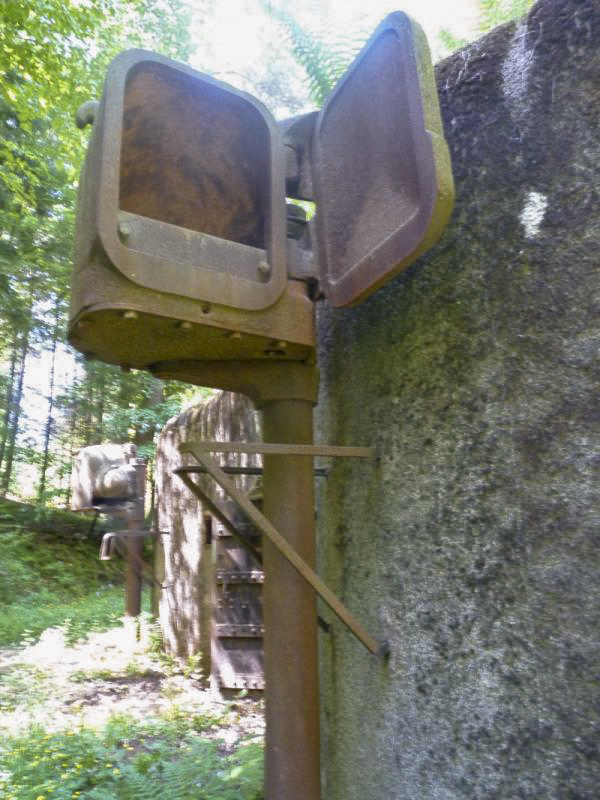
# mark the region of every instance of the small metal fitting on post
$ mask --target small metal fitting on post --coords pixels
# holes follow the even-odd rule
[[[81,129],[85,128],[88,124],[92,126],[99,106],[99,102],[91,100],[83,103],[76,112],[75,121],[78,128]]]
[[[269,263],[265,260],[261,260],[258,265],[257,270],[258,275],[260,279],[265,280],[267,279],[270,273],[270,268]]]
[[[128,222],[122,221],[118,223],[118,230],[119,236],[123,239],[127,239],[131,235],[132,231],[131,225]]]
[[[296,239],[300,239],[304,232],[307,222],[305,209],[299,205],[294,203],[286,203],[287,227],[286,238]]]

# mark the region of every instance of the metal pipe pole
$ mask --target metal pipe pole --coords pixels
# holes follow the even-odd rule
[[[265,576],[263,591],[266,739],[265,766],[265,800],[320,800],[320,758],[316,594],[268,540],[263,536],[263,565]],[[263,513],[312,568],[315,562],[315,518],[313,458],[309,456],[264,455]],[[277,399],[262,404],[264,441],[298,444],[313,444],[313,403],[306,400]]]
[[[143,549],[143,540],[141,536],[127,538],[126,557],[126,585],[125,612],[127,616],[135,617],[139,615],[141,611],[142,581],[142,572],[141,565]],[[144,523],[145,499],[146,465],[145,459],[135,459],[133,465],[136,470],[136,497],[127,516],[127,528],[129,532],[142,530]]]

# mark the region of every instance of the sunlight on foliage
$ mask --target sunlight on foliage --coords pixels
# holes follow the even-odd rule
[[[168,721],[157,719],[143,724],[128,718],[116,717],[100,732],[85,728],[49,733],[39,727],[33,727],[23,736],[5,739],[0,750],[0,789],[5,800],[30,800],[34,798],[75,798],[81,796],[91,800],[152,800],[258,800],[262,799],[262,746],[256,741],[245,742],[232,753],[223,756],[218,742],[204,738],[193,726],[191,717],[187,729],[177,728]]]
[[[499,25],[521,17],[527,13],[534,3],[534,0],[479,0],[479,28],[481,32],[486,32]]]

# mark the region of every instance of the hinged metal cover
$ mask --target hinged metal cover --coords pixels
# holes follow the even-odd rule
[[[382,22],[337,86],[318,115],[311,156],[316,206],[318,258],[321,286],[328,301],[335,306],[351,305],[361,301],[405,267],[435,242],[443,230],[452,210],[454,193],[449,153],[444,139],[432,64],[425,35],[419,25],[404,13],[396,11]]]
[[[135,465],[136,445],[104,443],[81,448],[74,457],[71,479],[71,510],[76,511],[87,511],[104,506],[108,507],[134,500],[137,495],[137,482]]]
[[[278,127],[269,112],[255,98],[172,60],[140,49],[119,54],[110,67],[90,149],[100,148],[100,157],[89,156],[84,183],[97,187],[98,236],[111,263],[128,279],[147,288],[240,309],[258,310],[270,306],[281,296],[286,284],[285,247],[285,206],[282,145]]]

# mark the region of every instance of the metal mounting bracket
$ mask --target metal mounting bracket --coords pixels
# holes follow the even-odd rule
[[[120,544],[128,539],[142,538],[147,537],[157,537],[163,535],[170,535],[168,531],[148,530],[143,529],[139,530],[109,532],[103,535],[100,547],[99,560],[111,560],[116,550],[123,558],[127,557],[125,550],[120,548]],[[156,579],[152,568],[141,558],[135,554],[130,554],[138,571],[145,576],[150,583],[154,583],[163,589],[168,588]]]
[[[169,535],[169,531],[159,531],[140,529],[142,530],[135,530],[108,532],[103,535],[100,547],[99,560],[110,560],[114,552],[116,541],[123,540],[150,537],[156,537],[162,535]]]
[[[190,442],[182,444],[179,448],[180,452],[191,453],[205,470],[237,505],[245,515],[255,526],[279,551],[318,595],[369,651],[377,656],[384,657],[389,654],[388,642],[379,642],[371,635],[304,560],[299,556],[282,535],[256,507],[244,493],[238,489],[222,468],[209,456],[207,452],[248,453],[311,456],[337,456],[371,458],[376,454],[373,448],[362,448],[313,445],[298,445],[267,443],[228,443],[209,441],[211,442]],[[202,499],[203,492],[183,470],[175,471],[193,492]],[[210,505],[222,516],[214,515],[225,524],[222,513],[211,500]],[[236,532],[236,539],[243,538]]]

